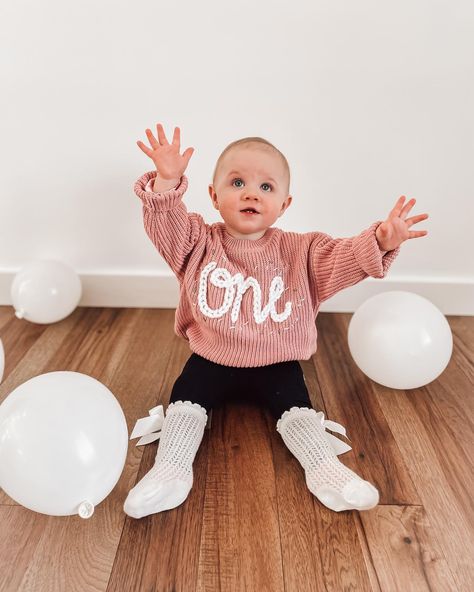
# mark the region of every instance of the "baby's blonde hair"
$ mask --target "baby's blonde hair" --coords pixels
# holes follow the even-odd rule
[[[260,147],[267,147],[275,152],[280,158],[284,166],[287,178],[286,193],[289,194],[290,176],[290,168],[287,160],[283,153],[267,140],[261,137],[245,137],[232,142],[228,145],[225,148],[220,155],[215,165],[212,182],[215,184],[216,176],[223,158],[229,151],[238,146],[249,144],[258,144],[263,145]]]

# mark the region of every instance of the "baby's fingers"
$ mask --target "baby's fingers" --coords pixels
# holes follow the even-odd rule
[[[418,238],[419,237],[426,236],[428,233],[428,231],[424,231],[420,230],[421,231],[409,231],[409,234],[408,239]]]
[[[178,146],[178,150],[179,150],[180,144],[180,129],[179,127],[175,127],[172,143]]]
[[[182,156],[185,160],[186,168],[188,164],[191,157],[194,152],[194,148],[190,147],[191,148],[186,149]]]
[[[147,128],[146,131],[147,136],[152,148],[154,149],[158,148],[160,144],[159,143],[153,135],[153,134],[150,129]]]
[[[389,212],[388,217],[387,215],[387,220],[391,220],[392,218],[399,217],[405,198],[405,196],[401,196],[396,202],[394,206]]]
[[[406,219],[406,217],[415,204],[417,199],[413,198],[406,203],[400,213],[400,218],[402,219]]]
[[[157,124],[157,131],[158,139],[161,145],[167,145],[168,143],[162,124],[158,123]]]
[[[406,222],[409,227],[419,222],[420,221],[427,219],[429,216],[428,212],[423,214],[420,214],[412,217],[405,220]]]
[[[406,204],[404,203],[406,198],[403,194],[397,201],[394,206],[389,215],[389,219],[396,217],[400,217],[401,219],[405,219],[408,213],[413,207],[416,201],[415,198],[410,199]]]
[[[152,157],[153,152],[144,144],[140,141],[137,141],[137,144],[139,147],[147,156]]]

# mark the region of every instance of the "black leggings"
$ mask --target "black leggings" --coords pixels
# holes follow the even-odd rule
[[[301,365],[296,360],[277,363],[259,367],[240,368],[221,365],[206,359],[193,352],[174,384],[170,397],[169,403],[179,400],[187,400],[198,403],[208,410],[231,401],[256,403],[269,409],[275,419],[279,419],[284,411],[294,406],[312,408]]]

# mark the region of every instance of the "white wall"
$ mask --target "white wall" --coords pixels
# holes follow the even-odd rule
[[[146,140],[145,129],[162,122],[170,140],[176,124],[181,128],[182,148],[195,147],[187,172],[191,184],[184,199],[189,211],[199,211],[210,224],[221,219],[212,206],[207,188],[217,156],[228,143],[243,136],[260,135],[277,145],[286,155],[291,167],[293,204],[274,226],[298,232],[320,230],[335,236],[353,236],[378,219],[384,219],[400,195],[418,198],[412,214],[429,212],[430,218],[412,228],[429,230],[427,237],[406,241],[386,280],[372,282],[377,292],[395,284],[422,287],[435,302],[441,285],[446,296],[436,302],[446,313],[474,314],[473,212],[474,168],[474,5],[467,0],[452,2],[435,0],[384,2],[374,0],[221,2],[91,1],[30,0],[2,5],[0,12],[1,116],[0,153],[0,303],[10,304],[9,287],[12,275],[33,258],[58,258],[70,264],[87,280],[83,305],[117,305],[120,281],[107,292],[107,275],[124,277],[123,284],[152,276],[154,294],[143,297],[129,290],[118,303],[125,306],[176,306],[177,289],[169,301],[160,300],[160,277],[167,278],[167,290],[176,285],[175,277],[143,231],[141,203],[132,190],[136,178],[155,167],[135,143]],[[350,310],[360,285],[340,293]]]

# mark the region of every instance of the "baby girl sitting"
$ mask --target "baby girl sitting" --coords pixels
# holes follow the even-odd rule
[[[299,359],[307,360],[316,352],[317,336],[315,321],[320,304],[336,293],[369,277],[383,278],[405,240],[426,235],[427,231],[411,231],[410,226],[429,217],[425,213],[407,219],[416,199],[399,198],[385,221],[376,221],[358,235],[350,238],[335,238],[318,231],[304,233],[286,232],[272,226],[291,204],[289,166],[283,154],[269,142],[259,137],[244,138],[228,145],[218,159],[209,191],[212,202],[224,221],[208,225],[199,213],[189,213],[182,199],[189,184],[184,172],[195,149],[189,148],[180,155],[180,130],[176,127],[171,145],[167,140],[162,125],[157,124],[157,139],[146,129],[151,148],[137,142],[142,151],[153,160],[156,170],[143,174],[133,188],[143,204],[144,225],[148,236],[176,275],[180,286],[180,298],[175,317],[175,333],[189,342],[192,353],[172,389],[154,465],[138,484],[131,489],[124,504],[124,512],[136,518],[176,507],[185,501],[193,485],[193,462],[203,436],[208,410],[227,401],[249,399],[268,408],[276,421],[276,428],[285,444],[302,465],[309,490],[326,506],[334,511],[372,509],[379,501],[378,490],[339,461],[336,456],[352,448],[326,432],[326,428],[345,434],[343,426],[327,420],[312,407]]]

